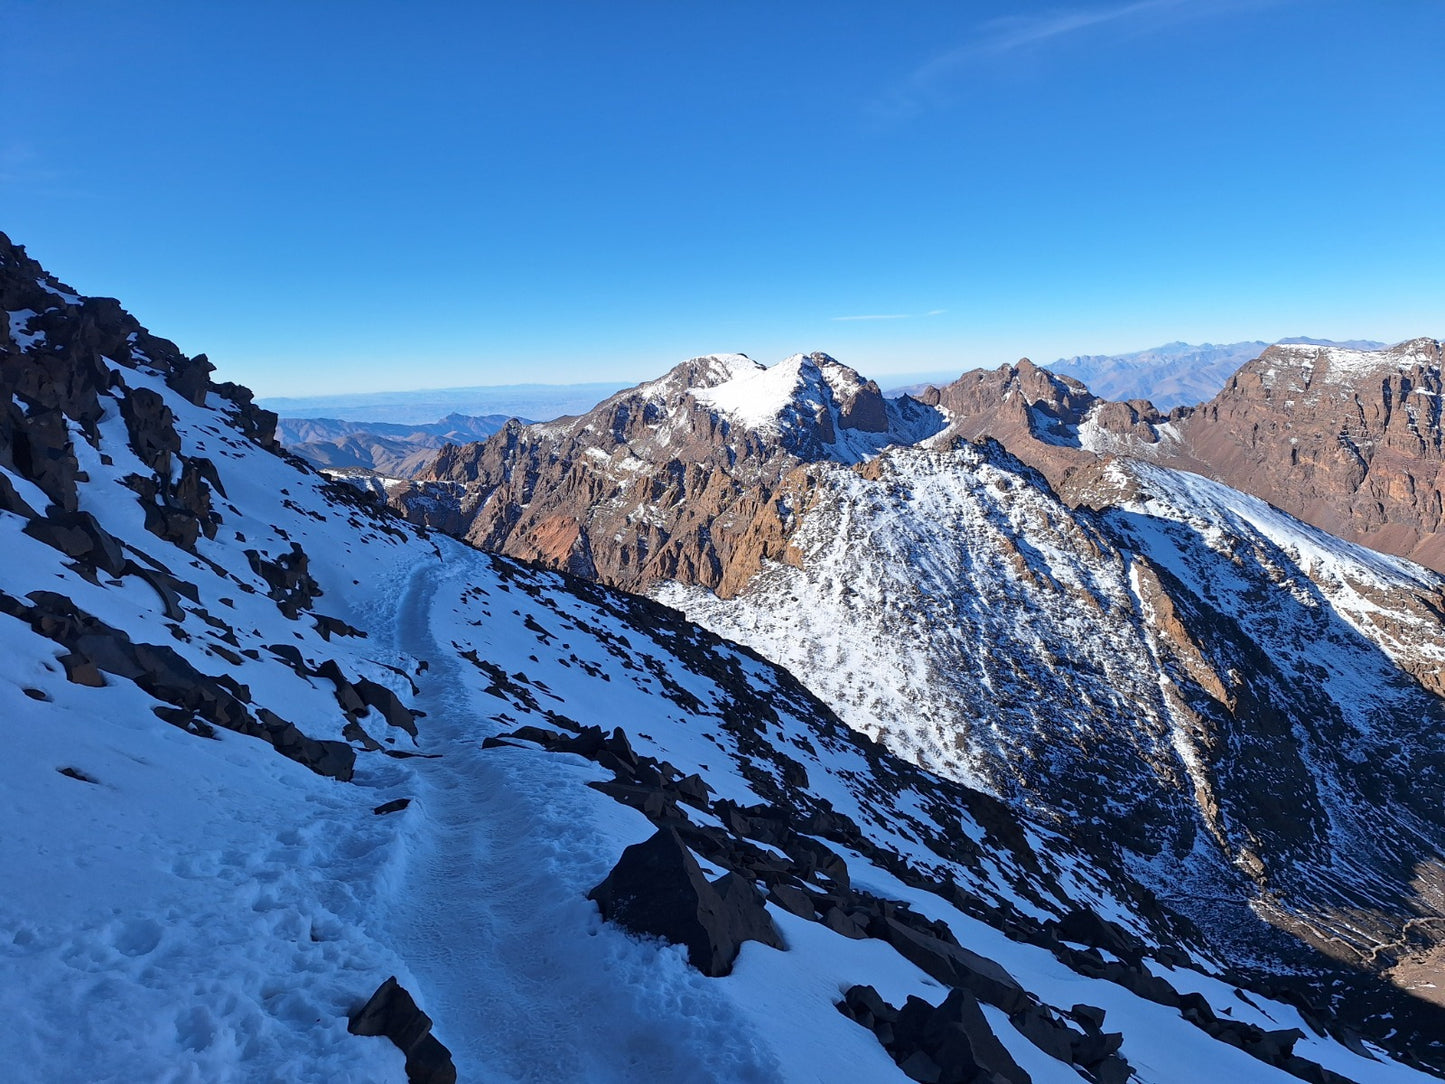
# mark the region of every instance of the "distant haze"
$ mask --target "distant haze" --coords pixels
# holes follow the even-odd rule
[[[275,397],[258,399],[260,405],[277,413],[282,418],[323,418],[339,420],[409,424],[432,423],[451,414],[474,416],[500,415],[541,421],[585,412],[627,383],[622,381],[570,384],[523,384],[297,397]]]

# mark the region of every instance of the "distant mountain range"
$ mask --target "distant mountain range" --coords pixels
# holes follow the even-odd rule
[[[1088,385],[1097,396],[1118,401],[1146,399],[1163,409],[1204,402],[1220,390],[1226,379],[1244,364],[1261,354],[1272,344],[1262,341],[1247,341],[1228,344],[1191,344],[1178,341],[1131,353],[1111,355],[1082,355],[1050,362],[1048,368],[1074,377]],[[1285,344],[1304,344],[1370,350],[1382,348],[1386,343],[1370,340],[1333,341],[1300,337],[1278,340]]]
[[[401,424],[374,421],[360,422],[326,418],[290,418],[278,420],[276,436],[291,451],[322,470],[367,470],[393,478],[410,478],[420,471],[446,443],[460,444],[485,438],[500,429],[508,419],[507,415],[496,414],[479,417],[451,413],[435,423]]]
[[[891,400],[873,382],[824,354],[795,355],[769,368],[737,354],[700,357],[605,401],[585,416],[541,425],[510,424],[480,444],[448,448],[420,478],[387,494],[410,519],[490,550],[654,597],[791,672],[849,725],[908,761],[1025,810],[1051,831],[1087,834],[1208,936],[1213,951],[1277,977],[1346,969],[1370,991],[1341,997],[1388,1036],[1401,1001],[1377,1002],[1392,985],[1430,1002],[1445,953],[1445,913],[1431,887],[1445,882],[1445,824],[1436,795],[1444,776],[1445,578],[1314,529],[1278,507],[1380,548],[1439,562],[1440,344],[1421,338],[1381,352],[1306,345],[1270,346],[1228,379],[1210,404],[1170,412],[1098,398],[1077,381],[1023,361]]]
[[[280,419],[330,419],[415,425],[454,415],[477,417],[496,415],[543,420],[587,412],[600,400],[627,385],[622,380],[572,384],[528,384],[463,387],[297,397],[272,397],[257,399],[258,404],[276,413]],[[367,431],[378,432],[373,425]]]

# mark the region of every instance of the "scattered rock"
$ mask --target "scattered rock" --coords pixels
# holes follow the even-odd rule
[[[457,1076],[450,1051],[431,1034],[432,1021],[416,1004],[413,998],[392,976],[383,982],[362,1008],[350,1016],[348,1030],[351,1034],[365,1036],[383,1036],[392,1041],[405,1055],[405,1067],[409,1084],[455,1084]]]

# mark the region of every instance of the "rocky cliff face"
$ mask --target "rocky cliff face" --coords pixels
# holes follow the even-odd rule
[[[1304,345],[1274,346],[1239,370],[1218,395],[1191,413],[1180,426],[1187,454],[1220,481],[1258,496],[1329,532],[1445,572],[1445,535],[1442,531],[1442,503],[1445,499],[1445,435],[1441,421],[1441,343],[1419,338],[1379,352]]]
[[[792,668],[849,722],[915,762],[982,787],[1047,820],[1108,839],[1194,920],[1243,939],[1239,951],[1293,953],[1259,946],[1258,913],[1317,948],[1362,967],[1406,970],[1437,952],[1445,921],[1431,888],[1445,854],[1445,821],[1423,780],[1444,778],[1445,581],[1425,570],[1331,539],[1250,498],[1191,475],[1119,459],[1093,485],[1098,512],[1068,508],[1033,471],[995,444],[956,442],[893,450],[860,468],[818,467],[797,500],[793,564],[770,566],[730,600],[672,584],[659,593],[700,622]]]
[[[855,462],[893,443],[910,442],[943,426],[937,413],[909,399],[884,400],[875,384],[823,354],[797,355],[770,369],[740,355],[716,355],[689,360],[660,379],[620,393],[581,417],[528,427],[514,422],[483,443],[446,447],[415,485],[394,491],[392,501],[412,520],[463,537],[471,544],[637,591],[663,579],[696,583],[728,594],[746,581],[765,559],[786,559],[786,545],[771,523],[783,478],[805,464],[828,460]]]

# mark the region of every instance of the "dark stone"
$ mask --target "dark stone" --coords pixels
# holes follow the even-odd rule
[[[827,910],[822,919],[824,925],[835,932],[851,939],[863,939],[868,936],[867,925],[865,921],[861,921],[856,917],[844,911],[841,907],[833,906]]]
[[[856,985],[845,991],[844,1000],[838,1004],[838,1009],[851,1019],[875,1031],[878,1023],[892,1024],[898,1017],[897,1011],[885,1001],[871,985]]]
[[[347,722],[342,728],[342,736],[349,742],[360,744],[364,750],[371,752],[383,750],[383,746],[378,742],[357,722],[353,720]]]
[[[675,795],[658,787],[632,785],[607,781],[594,781],[587,785],[630,807],[638,810],[655,822],[660,820],[679,817]]]
[[[314,624],[316,629],[325,641],[329,642],[332,635],[337,635],[358,638],[367,638],[367,633],[350,625],[339,619],[320,614],[313,613]]]
[[[1121,1055],[1113,1054],[1092,1068],[1096,1084],[1126,1084],[1133,1076],[1133,1070],[1129,1063]]]
[[[910,1063],[927,1071],[928,1062],[936,1067],[939,1084],[963,1084],[977,1080],[1028,1083],[1029,1078],[993,1033],[976,999],[965,990],[954,989],[937,1008],[919,998],[910,996],[893,1023],[893,1045],[890,1052],[906,1072]],[[919,1052],[927,1056],[927,1064],[915,1059]]]
[[[1099,1064],[1119,1050],[1123,1042],[1123,1033],[1113,1032],[1091,1031],[1084,1035],[1075,1037],[1072,1044],[1073,1060],[1081,1065],[1091,1068]]]
[[[980,999],[1011,1014],[1019,1011],[1030,1003],[1024,989],[998,964],[966,949],[916,931],[892,917],[886,917],[876,924],[876,930],[870,927],[870,931],[881,937],[922,970],[945,984],[968,990]]]
[[[400,798],[379,805],[372,810],[375,815],[383,815],[388,814],[406,809],[411,803],[411,798]]]
[[[1210,1004],[1204,996],[1196,992],[1192,992],[1179,995],[1178,1002],[1182,1016],[1199,1026],[1203,1026],[1216,1020],[1216,1016]]]
[[[363,702],[378,711],[390,726],[402,729],[415,738],[418,732],[413,713],[406,707],[392,690],[385,686],[365,678],[360,678],[352,685]]]
[[[915,1050],[909,1056],[899,1063],[900,1069],[912,1080],[917,1081],[921,1084],[937,1084],[942,1078],[940,1069],[936,1062],[921,1050]]]
[[[257,712],[267,737],[279,753],[304,765],[318,774],[346,782],[353,778],[356,752],[349,744],[340,741],[312,739],[304,734],[293,724],[280,718],[264,707]]]
[[[1067,1064],[1075,1060],[1074,1049],[1076,1040],[1083,1037],[1056,1019],[1045,1007],[1032,1005],[1010,1016],[1010,1023],[1037,1048],[1052,1057]]]
[[[763,896],[748,879],[736,873],[729,873],[711,883],[722,900],[727,913],[735,918],[739,940],[754,940],[783,951],[786,947],[763,904]]]
[[[821,842],[802,836],[796,836],[787,847],[788,854],[799,864],[801,876],[807,876],[814,872],[820,874],[840,887],[847,889],[851,884],[846,863],[841,857]]]
[[[362,1008],[349,1017],[348,1031],[352,1034],[366,1036],[385,1036],[405,1054],[405,1067],[409,1084],[455,1084],[457,1076],[449,1050],[431,1034],[432,1021],[417,1005],[409,993],[399,985],[394,976],[385,980]]]
[[[564,753],[571,753],[588,758],[594,758],[606,748],[606,740],[599,726],[587,726],[574,736],[559,736],[548,745],[549,751]]]
[[[1092,1030],[1097,1030],[1101,1029],[1106,1018],[1106,1010],[1098,1007],[1085,1004],[1075,1004],[1070,1011],[1070,1015],[1087,1029]]]
[[[72,652],[62,656],[59,660],[65,670],[67,681],[87,687],[102,688],[106,684],[104,678],[94,662],[87,658]]]
[[[289,644],[267,644],[266,649],[289,666],[294,672],[303,677],[309,675],[302,652],[296,646]]]
[[[347,679],[337,663],[330,658],[321,663],[316,672],[317,676],[330,680],[335,688],[335,697],[343,711],[352,716],[364,714],[366,706],[355,686]]]
[[[650,839],[627,848],[609,876],[589,893],[588,898],[597,902],[604,918],[636,934],[659,937],[687,948],[690,963],[705,975],[718,976],[729,974],[743,939],[757,939],[756,930],[769,931],[775,945],[782,944],[757,894],[742,893],[733,882],[726,887],[726,896],[707,881],[699,865],[674,829],[659,830]]]
[[[1075,908],[1066,913],[1057,923],[1057,932],[1061,940],[1079,943],[1107,951],[1124,959],[1136,961],[1140,958],[1142,946],[1139,941],[1117,924],[1102,918],[1094,911],[1081,908]]]
[[[1256,1057],[1276,1065],[1280,1065],[1293,1056],[1294,1045],[1300,1039],[1305,1037],[1303,1032],[1295,1028],[1290,1028],[1265,1032],[1249,1046],[1249,1052]]]
[[[710,801],[709,796],[712,792],[712,788],[697,774],[693,773],[677,781],[674,786],[681,800],[700,809],[707,810]]]
[[[22,528],[27,535],[85,564],[104,571],[113,577],[120,577],[126,570],[127,562],[120,542],[103,529],[90,513],[81,511],[68,512],[53,508],[46,518],[33,518]]]
[[[768,900],[777,904],[787,911],[797,916],[811,921],[815,918],[816,913],[812,898],[803,890],[792,885],[781,883],[772,886],[768,894]]]
[[[57,769],[59,774],[75,780],[91,784],[98,784],[98,780],[94,779],[78,769],[68,766]]]
[[[618,727],[607,740],[606,747],[609,752],[625,765],[635,769],[639,764],[639,757],[632,748],[630,742],[622,728]]]
[[[34,519],[40,514],[21,498],[6,475],[0,472],[0,510],[17,514],[28,519]]]

